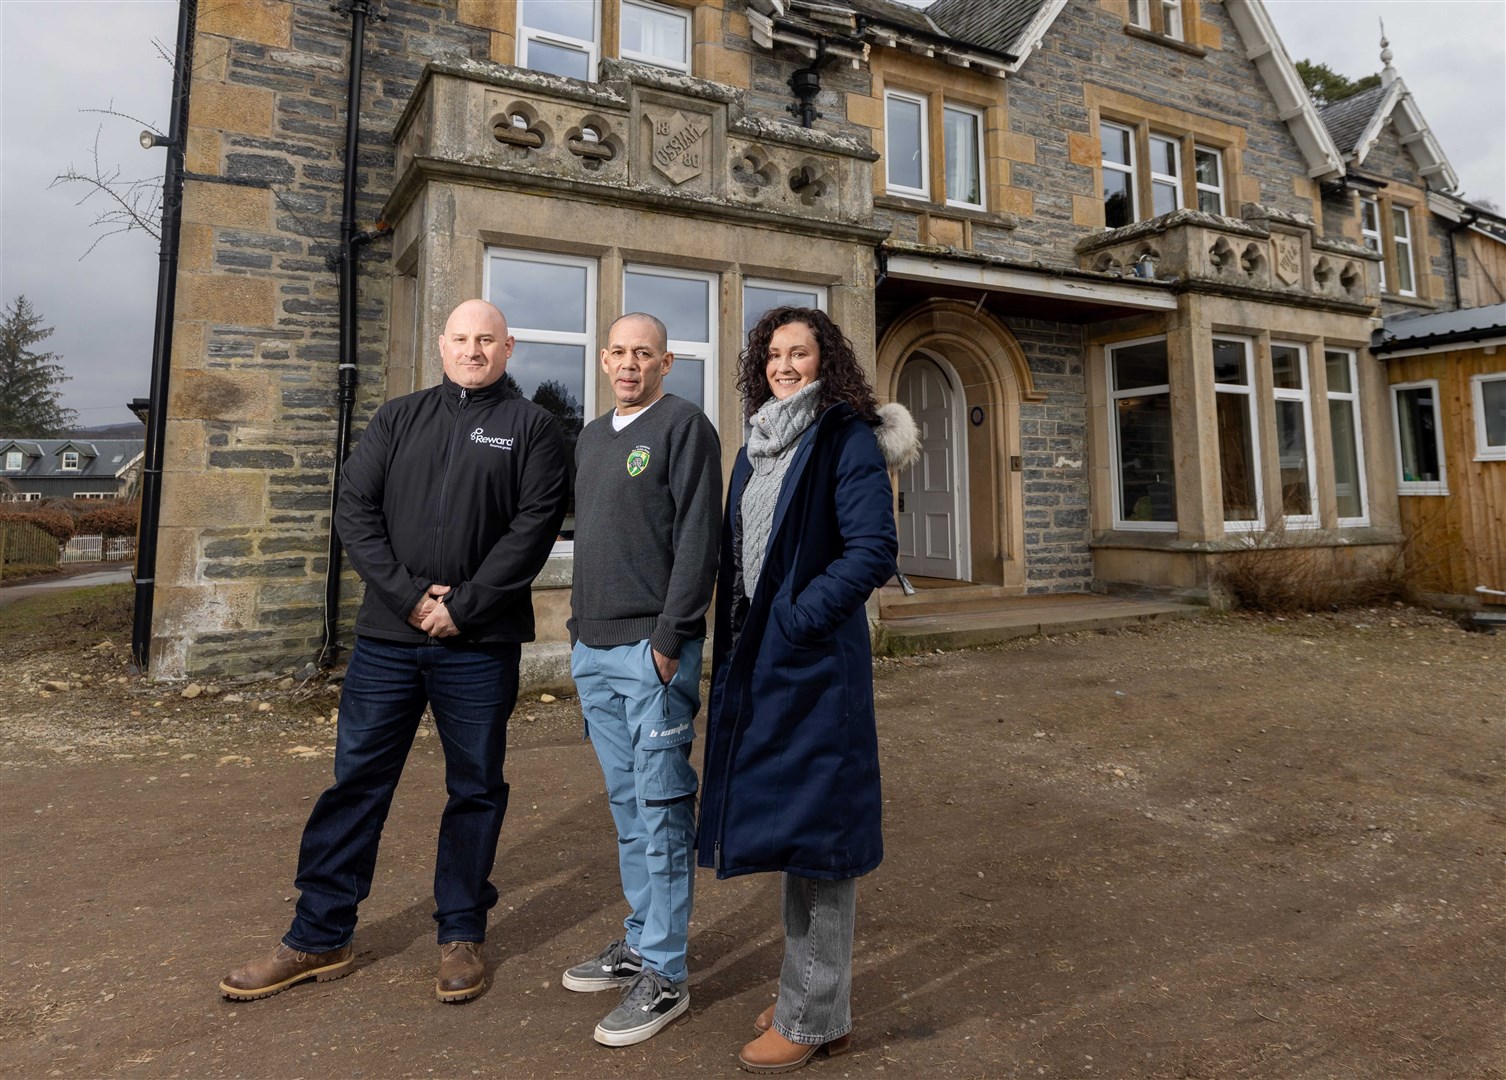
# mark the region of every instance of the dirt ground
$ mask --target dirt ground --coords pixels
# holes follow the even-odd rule
[[[1503,899],[1506,636],[1479,636],[1420,610],[1390,608],[1281,619],[1227,616],[879,663],[876,674],[886,795],[886,862],[860,885],[853,1053],[811,1064],[806,1076],[1474,1078],[1506,1076]],[[490,928],[491,990],[467,1005],[433,1000],[432,857],[442,786],[438,739],[423,729],[400,788],[356,941],[359,967],[351,977],[248,1003],[223,1001],[214,988],[228,967],[274,945],[291,915],[297,839],[311,802],[329,778],[336,687],[296,672],[184,691],[129,679],[120,587],[84,615],[49,609],[34,638],[10,629],[0,680],[0,940],[0,1074],[30,1077],[419,1077],[736,1076],[735,1054],[774,989],[780,952],[775,879],[698,880],[689,1017],[640,1046],[610,1051],[592,1043],[591,1028],[615,1001],[562,990],[558,973],[614,937],[622,913],[610,816],[574,701],[522,703],[512,723],[508,765],[513,795],[494,876],[503,896]],[[27,600],[4,611],[11,622],[30,618]]]

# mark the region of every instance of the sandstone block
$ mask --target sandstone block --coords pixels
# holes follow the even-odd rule
[[[190,419],[227,421],[271,420],[277,404],[277,392],[271,377],[265,374],[205,370],[185,372],[173,381],[170,406],[172,416],[179,420]]]
[[[265,478],[257,472],[221,472],[213,474],[173,471],[164,474],[161,519],[162,525],[212,527],[261,524],[265,511]]]
[[[273,326],[276,321],[276,281],[269,279],[225,275],[185,273],[179,276],[176,313],[179,319],[242,326]]]
[[[275,96],[270,89],[213,82],[194,85],[189,116],[189,128],[206,128],[257,135],[271,134]]]
[[[222,228],[240,228],[266,231],[271,226],[271,193],[265,189],[189,181],[185,183],[183,203],[183,221],[207,224]]]
[[[275,47],[287,47],[291,40],[292,5],[280,0],[218,0],[220,2],[202,7],[197,19],[197,33],[218,35]]]

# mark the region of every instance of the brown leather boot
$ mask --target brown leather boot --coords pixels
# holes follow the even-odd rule
[[[337,950],[320,953],[301,952],[280,942],[268,956],[247,963],[231,971],[220,984],[219,989],[227,999],[248,1001],[269,997],[310,978],[320,982],[342,978],[354,969],[353,948],[351,943]]]
[[[831,1057],[845,1053],[851,1049],[851,1033],[823,1044],[802,1044],[791,1042],[772,1028],[742,1047],[739,1057],[740,1066],[746,1071],[757,1073],[781,1073],[794,1071],[804,1067],[819,1052]]]
[[[771,1029],[773,1025],[773,1020],[777,1004],[777,1000],[763,1010],[755,1019],[753,1025],[756,1031],[762,1033]]]
[[[436,996],[440,1002],[455,1003],[471,999],[481,994],[486,986],[486,975],[479,942],[455,941],[440,945],[441,958],[436,983]]]

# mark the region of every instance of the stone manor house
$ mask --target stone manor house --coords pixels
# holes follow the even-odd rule
[[[1384,318],[1500,303],[1476,244],[1501,246],[1469,216],[1446,157],[1387,59],[1386,98],[1328,116],[1313,106],[1260,0],[939,0],[924,11],[880,0],[385,0],[363,4],[357,219],[382,233],[359,252],[356,434],[378,403],[438,379],[437,334],[454,303],[479,294],[503,307],[519,344],[508,373],[572,435],[612,402],[597,362],[598,334],[621,311],[649,310],[666,320],[677,359],[669,389],[702,405],[720,431],[729,469],[743,430],[732,375],[748,326],[773,304],[796,302],[829,310],[870,363],[880,398],[905,402],[925,427],[925,455],[895,482],[904,571],[1004,596],[1126,587],[1206,597],[1220,558],[1261,536],[1313,548],[1341,574],[1389,562],[1402,540],[1398,487],[1408,481],[1385,364],[1369,351]],[[282,667],[319,652],[335,449],[338,289],[329,258],[339,242],[352,11],[321,0],[220,0],[199,5],[195,32],[152,636],[152,672],[166,678]],[[535,590],[541,665],[563,656],[571,561],[570,519]],[[340,601],[347,636],[360,586],[347,569]]]

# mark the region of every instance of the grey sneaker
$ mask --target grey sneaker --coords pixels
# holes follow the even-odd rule
[[[688,1010],[689,994],[685,985],[673,983],[646,967],[626,990],[619,1005],[598,1024],[594,1032],[595,1041],[603,1045],[617,1047],[635,1044],[649,1039],[673,1020]]]
[[[572,967],[563,974],[562,982],[565,988],[579,992],[593,992],[624,987],[633,981],[643,969],[642,958],[628,947],[623,939],[611,943],[599,955]]]

